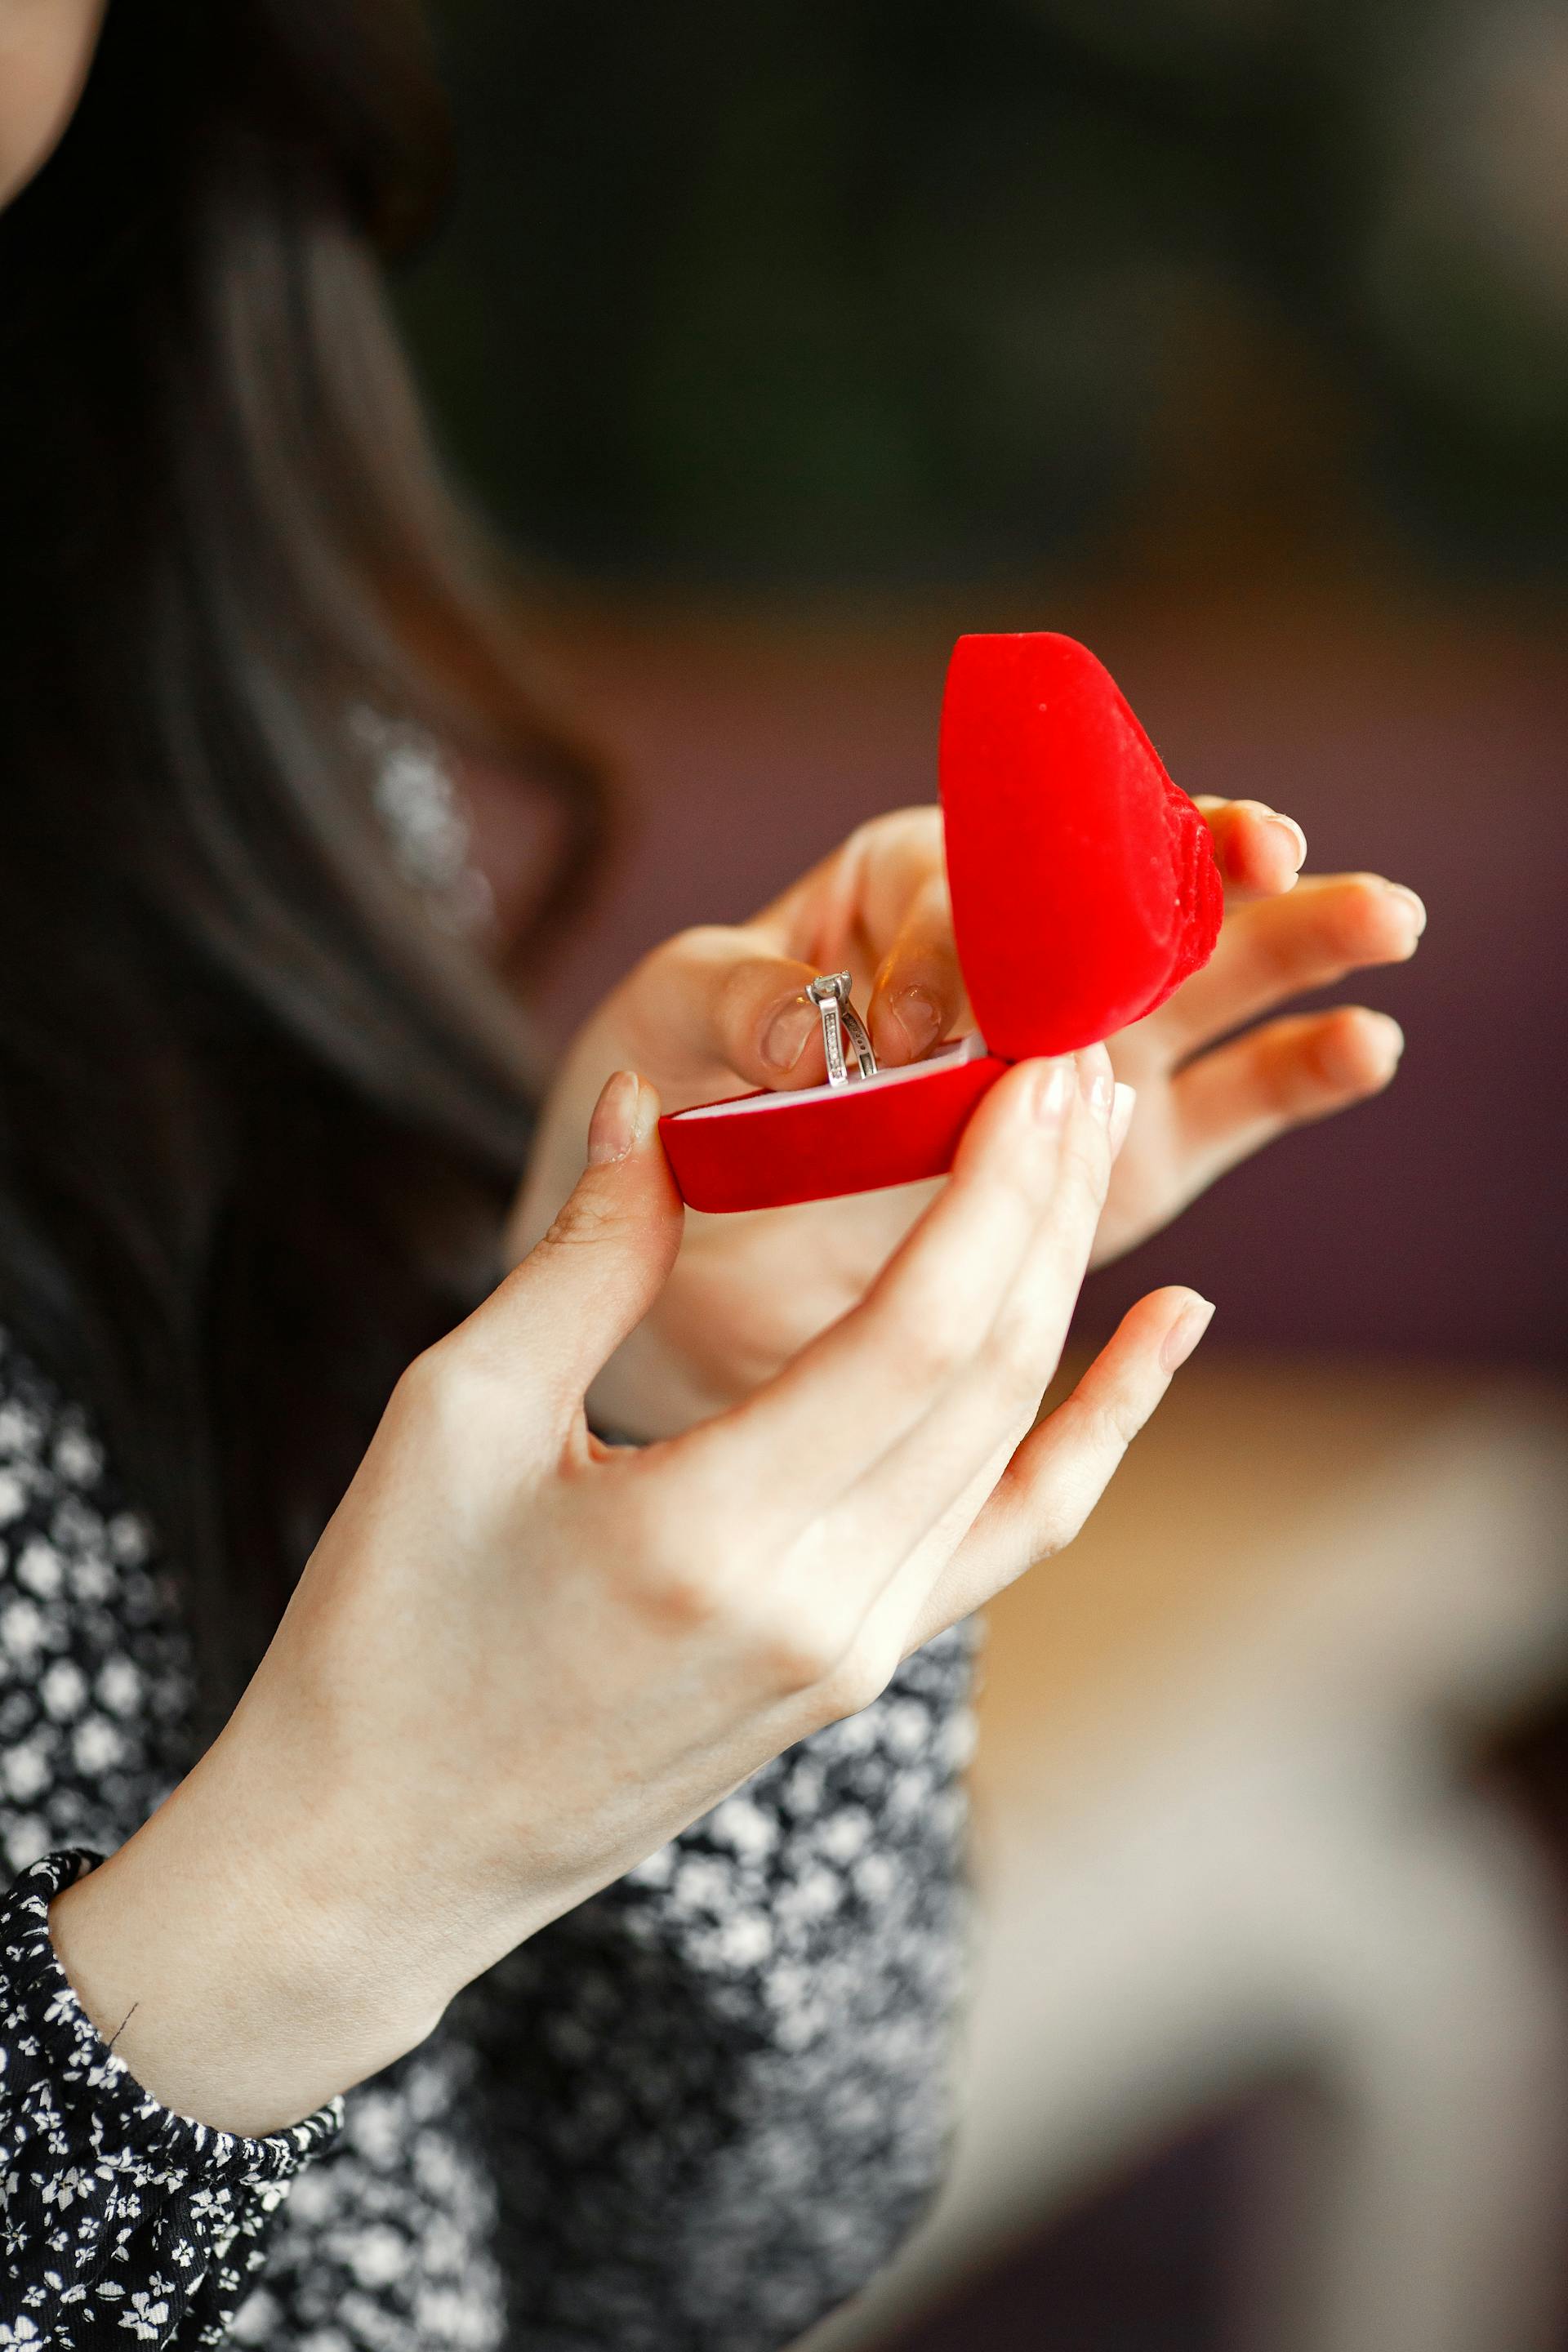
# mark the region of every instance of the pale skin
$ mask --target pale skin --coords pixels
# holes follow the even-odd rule
[[[748,927],[684,935],[639,966],[582,1030],[552,1091],[510,1233],[513,1269],[475,1315],[407,1370],[235,1717],[174,1795],[121,1850],[52,1906],[56,1948],[87,2011],[155,2096],[210,2125],[249,2133],[284,2126],[418,2043],[464,1982],[678,1832],[786,1746],[877,1696],[902,1657],[1072,1538],[1213,1311],[1182,1287],[1142,1299],[1061,1407],[1038,1420],[1087,1265],[1131,1246],[1237,1159],[1288,1128],[1374,1093],[1394,1072],[1401,1038],[1386,1017],[1354,1008],[1266,1024],[1235,1045],[1214,1042],[1301,990],[1412,952],[1424,918],[1413,895],[1366,876],[1297,883],[1303,845],[1289,822],[1247,803],[1207,806],[1229,902],[1217,955],[1163,1010],[1104,1047],[1010,1070],[981,1105],[946,1183],[747,1219],[687,1218],[657,1139],[658,1109],[753,1085],[803,1086],[822,1075],[799,991],[816,971],[851,965],[882,1061],[897,1065],[966,1024],[933,812],[907,812],[864,829]],[[78,96],[101,12],[91,0],[0,0],[0,191],[12,194],[47,155]],[[588,1429],[588,1397],[597,1420],[651,1441],[638,1451],[604,1445]]]
[[[0,0],[0,205],[8,203],[47,160],[70,119],[92,61],[107,0]]]

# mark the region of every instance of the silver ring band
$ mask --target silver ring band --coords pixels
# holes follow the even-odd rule
[[[806,993],[818,1007],[822,1023],[828,1086],[838,1088],[851,1082],[845,1047],[846,1035],[853,1049],[860,1080],[876,1076],[878,1066],[868,1034],[850,1001],[851,974],[847,971],[821,977],[808,984]]]

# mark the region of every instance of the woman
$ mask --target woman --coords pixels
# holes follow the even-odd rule
[[[509,996],[388,816],[387,783],[429,744],[545,780],[562,814],[562,856],[535,938],[564,911],[592,831],[590,770],[534,705],[429,459],[383,310],[374,259],[423,217],[440,129],[415,37],[379,0],[0,0],[0,496],[5,860],[0,987],[0,1784],[11,1885],[0,1933],[1,2342],[353,2347],[780,2346],[856,2288],[895,2245],[937,2179],[954,1983],[967,1613],[1078,1527],[1208,1315],[1185,1290],[1143,1299],[1064,1407],[1030,1433],[1086,1262],[1124,1249],[1270,1134],[1377,1089],[1398,1056],[1394,1024],[1357,1010],[1294,1020],[1201,1050],[1294,990],[1413,950],[1419,902],[1367,877],[1292,887],[1300,835],[1256,803],[1209,811],[1235,906],[1211,967],[1113,1052],[1018,1067],[989,1097],[943,1189],[684,1228],[655,1129],[658,1101],[821,1076],[809,976],[852,961],[883,1059],[908,1061],[964,1019],[930,814],[869,826],[751,926],[678,939],[631,974],[538,1090]]]

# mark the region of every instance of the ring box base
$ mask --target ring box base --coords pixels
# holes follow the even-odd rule
[[[946,1047],[921,1062],[836,1087],[825,1086],[795,1092],[756,1093],[678,1113],[661,1120],[661,1135],[681,1194],[690,1207],[717,1212],[778,1207],[935,1177],[949,1171],[962,1134],[979,1101],[1010,1066],[975,1036]]]

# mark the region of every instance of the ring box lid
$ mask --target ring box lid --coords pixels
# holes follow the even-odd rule
[[[1218,932],[1223,898],[1207,828],[1192,801],[1177,788],[1109,673],[1084,646],[1055,632],[961,636],[950,661],[942,714],[939,762],[947,860],[958,956],[979,1028],[992,1052],[1010,1060],[1075,1050],[1147,1015],[1209,957]]]

